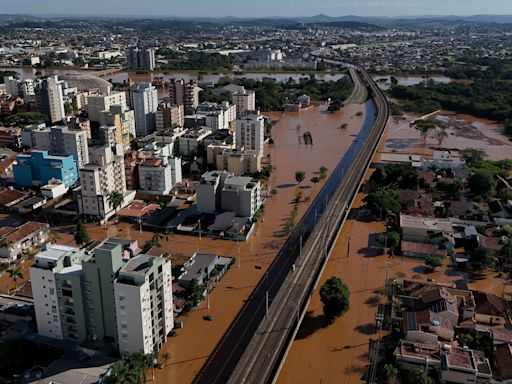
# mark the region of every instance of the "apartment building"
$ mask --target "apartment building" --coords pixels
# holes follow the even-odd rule
[[[255,102],[256,98],[255,92],[251,90],[247,90],[242,87],[242,89],[238,90],[233,93],[233,102],[236,106],[237,119],[238,118],[242,117],[250,111],[254,111],[256,108]]]
[[[35,88],[35,97],[38,111],[48,116],[49,121],[52,123],[60,122],[65,118],[64,101],[64,96],[63,92],[64,86],[64,82],[59,80],[57,76],[50,76],[40,79]]]
[[[159,105],[156,114],[156,127],[157,131],[161,131],[167,129],[167,128],[182,127],[184,126],[184,117],[185,117],[183,105],[173,105],[170,103],[164,103]]]
[[[158,107],[158,97],[156,88],[149,83],[140,83],[134,91],[134,103],[135,123],[136,135],[139,137],[144,137],[152,133],[156,130],[156,115]]]
[[[122,144],[124,149],[129,148],[132,138],[136,137],[135,118],[135,114],[133,110],[123,110],[122,105],[111,105],[109,111],[102,111],[100,114],[100,120],[99,122],[100,126],[115,126],[115,142],[118,144]]]
[[[48,184],[50,180],[55,179],[60,180],[64,183],[66,187],[71,187],[77,183],[79,174],[76,162],[72,156],[50,156],[47,151],[34,150],[16,156],[16,164],[13,165],[14,183],[22,187],[41,186]]]
[[[135,191],[127,191],[126,186],[124,168],[124,156],[116,153],[122,153],[122,148],[118,145],[115,153],[111,147],[107,146],[92,148],[90,152],[90,163],[80,169],[81,187],[77,197],[80,215],[89,219],[102,221],[109,218],[114,215],[117,209],[121,209],[134,199]],[[108,196],[114,191],[120,193],[124,198],[123,202],[120,207],[113,207]]]
[[[179,151],[182,156],[192,156],[196,154],[199,150],[199,146],[207,136],[213,132],[209,129],[204,127],[202,128],[192,129],[188,130],[184,135],[179,136],[178,143],[179,147]]]
[[[264,143],[265,145],[264,132],[265,124],[264,117],[257,111],[253,111],[237,119],[236,124],[236,145],[238,148],[243,147],[247,150],[256,151],[262,157],[264,153]]]
[[[171,167],[167,157],[160,157],[145,160],[139,164],[138,168],[139,184],[139,191],[146,193],[160,195],[168,195],[171,191],[174,184],[173,181]]]
[[[164,258],[147,255],[140,255],[133,258],[120,270],[119,275],[114,284],[115,305],[118,334],[119,352],[123,354],[142,351],[146,354],[159,350],[174,326],[172,288],[172,274],[170,261]]]
[[[172,79],[170,84],[169,93],[171,103],[177,105],[183,105],[186,113],[193,113],[199,104],[199,93],[203,90],[197,85],[198,84],[191,79],[188,83],[184,80],[178,80]]]
[[[155,50],[151,48],[146,48],[130,47],[126,53],[127,61],[127,68],[131,70],[146,70],[151,71],[155,69]]]
[[[205,125],[213,130],[224,129],[230,129],[231,123],[235,121],[237,116],[236,113],[236,105],[231,104],[227,101],[225,101],[220,104],[216,104],[205,102],[200,104],[196,109],[196,114],[205,116]]]
[[[246,151],[242,149],[238,149],[226,148],[226,146],[219,146],[211,145],[207,147],[208,163],[214,165],[216,169],[228,171],[236,176],[251,175],[260,171],[261,171],[261,157],[256,151]]]
[[[126,93],[124,92],[114,92],[112,93],[96,95],[89,96],[87,100],[87,111],[89,119],[93,122],[100,124],[105,125],[101,118],[101,113],[104,111],[110,111],[112,106],[116,105],[120,106],[122,111],[126,111],[129,109],[127,108]]]

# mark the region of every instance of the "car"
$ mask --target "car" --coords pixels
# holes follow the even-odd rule
[[[210,315],[204,315],[203,318],[204,320],[209,321],[213,321],[213,317]]]
[[[430,278],[426,278],[426,282],[434,282],[437,280]]]

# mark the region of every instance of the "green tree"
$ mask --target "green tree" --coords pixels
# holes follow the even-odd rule
[[[468,166],[473,167],[477,166],[483,162],[483,161],[487,156],[486,152],[482,150],[472,148],[468,148],[463,150],[460,152],[461,157],[465,162]]]
[[[371,192],[369,195],[365,197],[363,201],[366,203],[366,207],[370,209],[373,213],[373,214],[381,219],[386,216],[399,213],[401,209],[400,199],[398,191],[394,189],[386,188],[380,188]]]
[[[399,382],[398,373],[399,375],[399,370],[392,364],[386,364],[384,367],[384,372],[386,376],[387,382],[389,384],[398,384]]]
[[[15,286],[15,292],[17,292],[18,288],[18,287],[17,283],[19,279],[23,279],[23,274],[21,270],[18,265],[12,265],[7,271],[10,279],[14,282]]]
[[[303,170],[299,170],[295,172],[295,180],[296,180],[298,184],[300,184],[304,181],[305,177],[305,172]]]
[[[327,176],[328,168],[324,166],[321,166],[319,169],[320,178],[323,179],[325,179]]]
[[[439,122],[432,120],[417,120],[410,125],[420,132],[420,134],[421,140],[425,142],[428,136],[429,132],[434,130],[439,126]]]
[[[161,248],[161,245],[159,241],[153,238],[151,239],[146,241],[143,246],[142,249],[142,253],[146,253],[147,252],[152,248],[154,247]]]
[[[348,288],[338,277],[331,277],[323,284],[320,290],[320,298],[323,304],[323,311],[325,318],[332,322],[346,313],[349,308],[350,293]]]
[[[427,256],[424,262],[427,267],[432,270],[434,270],[438,267],[441,267],[443,264],[443,259],[440,257],[433,255]]]
[[[41,113],[35,112],[26,112],[24,113],[20,113],[9,116],[4,120],[7,125],[24,126],[34,124],[38,124],[43,123],[49,120],[47,115]]]
[[[487,173],[475,173],[470,176],[468,181],[468,185],[471,193],[479,196],[492,197],[495,193],[496,183],[493,176]]]
[[[90,239],[87,229],[83,222],[79,221],[76,226],[75,230],[74,237],[75,242],[79,245],[82,245],[88,243]]]
[[[163,366],[165,366],[167,362],[171,357],[171,354],[169,352],[165,352],[161,354],[160,357],[163,361]]]
[[[316,177],[312,177],[310,181],[314,184],[314,185],[316,189],[316,184],[320,182],[320,179],[319,178],[315,176]]]
[[[187,289],[187,297],[192,301],[194,306],[197,306],[204,298],[204,289],[205,289],[203,285],[199,284],[198,280],[194,279],[192,279],[189,284],[188,288]]]
[[[409,373],[408,378],[408,382],[412,384],[433,384],[432,380],[424,370],[420,368],[417,369]]]
[[[107,197],[107,202],[115,211],[116,216],[118,210],[122,205],[124,201],[124,197],[122,193],[114,190],[109,193]]]
[[[487,265],[490,264],[489,251],[484,247],[477,247],[470,252],[471,259],[474,263]]]

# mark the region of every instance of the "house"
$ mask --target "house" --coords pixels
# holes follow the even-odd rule
[[[488,383],[492,378],[492,371],[489,361],[485,356],[483,352],[462,348],[451,347],[446,353],[442,355],[442,366],[440,378],[442,382],[459,383],[463,384],[471,382],[472,383]]]
[[[436,239],[442,239],[446,235],[452,236],[454,231],[453,229],[453,225],[449,220],[426,217],[419,217],[402,214],[400,214],[400,226],[402,230],[402,238],[406,241],[428,243],[436,242]]]
[[[424,259],[430,256],[437,256],[443,258],[447,257],[448,254],[447,249],[442,246],[435,244],[429,244],[421,243],[406,241],[401,241],[401,249],[403,256],[413,258],[420,259]]]
[[[452,324],[450,320],[430,310],[418,312],[406,312],[403,318],[403,331],[405,335],[405,340],[410,341],[424,343],[436,343],[440,339],[448,341],[453,341],[454,337],[454,324]]]
[[[10,189],[6,189],[0,190],[0,206],[8,208],[26,199],[29,195],[28,193],[8,188]]]
[[[49,232],[49,225],[45,223],[32,222],[28,222],[17,228],[9,227],[4,227],[0,228],[0,258],[10,262],[16,260],[25,251],[30,251],[35,247],[41,246],[48,240]]]
[[[496,369],[495,372],[495,379],[499,380],[501,383],[508,384],[512,383],[512,346],[509,344],[501,344],[496,347],[494,355]]]
[[[400,190],[400,200],[405,207],[404,212],[408,214],[413,212],[416,214],[420,214],[424,216],[434,216],[434,208],[432,199],[432,195],[428,193],[421,193],[417,191],[413,190]]]
[[[428,364],[429,371],[437,370],[441,368],[441,354],[440,347],[435,344],[430,344],[418,343],[402,340],[393,352],[397,364],[402,370],[411,371],[419,369],[425,370]]]
[[[477,323],[486,324],[493,326],[499,325],[502,326],[509,323],[507,313],[507,306],[504,300],[494,294],[476,291],[473,291],[476,305],[475,314],[475,320]]]
[[[232,260],[232,257],[224,257],[217,254],[196,253],[182,266],[182,274],[177,279],[177,283],[184,288],[188,288],[192,280],[196,280],[201,285],[205,285],[209,293],[213,288],[216,281],[220,280],[226,272],[230,265]]]

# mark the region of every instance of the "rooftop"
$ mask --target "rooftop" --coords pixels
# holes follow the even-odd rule
[[[403,228],[421,229],[429,231],[439,231],[453,233],[453,224],[449,220],[421,217],[412,216],[401,214],[400,217],[400,226]]]

